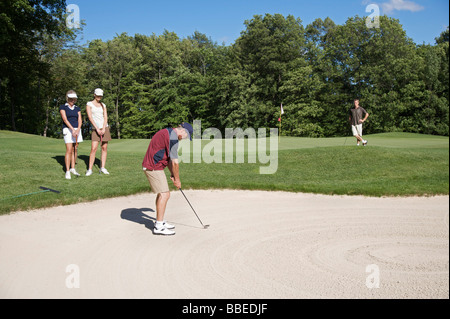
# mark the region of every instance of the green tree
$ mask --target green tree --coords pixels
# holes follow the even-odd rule
[[[39,45],[45,41],[44,37],[52,37],[59,38],[71,33],[64,24],[63,15],[67,2],[60,0],[35,1],[19,0],[5,0],[0,2],[0,128],[5,129],[18,130],[31,133],[39,133],[39,126],[35,124],[37,118],[41,118],[40,114],[44,113],[42,105],[41,92],[41,79],[46,79],[50,66],[47,60],[41,58],[42,54],[39,50]],[[29,107],[30,103],[34,105],[33,109]]]
[[[99,40],[91,42],[85,52],[85,57],[89,67],[87,75],[89,79],[89,86],[92,93],[96,87],[102,87],[105,91],[105,97],[104,101],[107,106],[112,104],[112,111],[110,110],[108,114],[108,120],[113,135],[119,139],[121,138],[121,129],[120,122],[121,116],[124,111],[121,108],[123,101],[123,81],[131,71],[131,67],[135,58],[135,50],[133,38],[124,33],[105,43]]]
[[[76,91],[79,98],[77,104],[81,109],[86,122],[86,114],[84,106],[90,97],[89,91],[86,86],[86,80],[87,66],[81,53],[76,49],[67,49],[59,52],[51,61],[51,67],[49,71],[49,77],[43,88],[44,103],[45,111],[42,115],[46,117],[41,121],[43,136],[55,137],[59,137],[62,130],[62,120],[59,111],[59,106],[66,102],[65,95],[68,90],[72,89]],[[82,133],[86,135],[87,131]]]
[[[321,81],[319,76],[313,72],[312,66],[308,65],[288,72],[284,84],[279,90],[286,95],[283,99],[285,102],[284,106],[285,114],[282,121],[284,135],[297,136],[318,137],[322,137],[326,135],[326,129],[322,124],[322,119],[325,114],[325,110],[324,106],[319,100],[319,94],[324,85]]]
[[[448,51],[449,43],[444,41],[433,46],[429,45],[422,45],[417,48],[418,54],[421,58],[420,68],[418,68],[421,87],[415,93],[415,98],[413,103],[417,105],[413,112],[405,119],[406,130],[430,134],[448,135],[449,111],[449,107],[448,92],[449,88],[448,81]]]
[[[251,21],[245,21],[246,30],[242,31],[240,37],[236,42],[235,48],[238,58],[241,63],[243,68],[250,77],[250,87],[255,86],[257,102],[257,109],[252,112],[255,116],[254,123],[262,126],[275,125],[278,117],[276,116],[277,110],[282,102],[279,90],[282,85],[288,71],[301,66],[305,59],[305,44],[304,29],[300,19],[296,19],[291,15],[284,17],[280,14],[271,15],[267,13],[265,16],[255,15]]]
[[[327,117],[324,123],[327,127],[329,135],[337,135],[344,134],[348,131],[347,114],[354,98],[361,98],[361,104],[371,115],[370,120],[366,126],[366,133],[372,133],[398,129],[406,110],[405,95],[408,91],[400,91],[406,87],[417,83],[418,77],[414,67],[418,61],[415,51],[414,43],[408,38],[399,21],[385,16],[380,17],[380,28],[368,28],[365,23],[365,18],[357,17],[349,18],[344,25],[337,26],[329,30],[323,43],[324,51],[324,72],[321,78],[325,81],[328,95],[325,99],[325,103],[328,107],[325,113]]]

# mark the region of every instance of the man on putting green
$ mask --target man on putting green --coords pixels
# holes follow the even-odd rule
[[[362,124],[366,121],[369,116],[369,115],[366,110],[359,105],[359,99],[355,99],[354,102],[354,107],[350,109],[349,114],[349,122],[351,122],[353,136],[357,139],[357,146],[359,146],[361,142],[365,146],[366,146],[368,142],[362,138],[362,130],[363,132]]]
[[[176,128],[168,128],[158,131],[151,140],[142,164],[144,172],[150,184],[151,189],[157,194],[156,199],[156,211],[157,217],[153,233],[159,235],[174,235],[176,231],[172,231],[175,227],[164,220],[164,217],[167,203],[170,197],[170,193],[168,184],[164,169],[168,167],[171,177],[170,177],[175,187],[181,189],[181,183],[179,173],[178,150],[178,141],[189,137],[192,141],[193,127],[188,123],[183,123]]]

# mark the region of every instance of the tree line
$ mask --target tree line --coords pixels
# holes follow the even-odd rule
[[[341,26],[329,19],[318,19],[304,27],[300,18],[278,14],[256,15],[244,22],[244,29],[233,45],[218,44],[206,35],[199,32],[182,39],[173,32],[165,31],[162,35],[121,34],[108,41],[95,40],[81,46],[75,42],[76,33],[66,28],[62,17],[65,1],[41,1],[3,0],[0,11],[9,19],[1,18],[0,129],[57,137],[61,136],[62,124],[58,109],[65,101],[65,92],[73,88],[79,96],[77,104],[83,111],[85,133],[89,130],[85,107],[97,86],[105,91],[104,102],[107,106],[112,136],[116,138],[149,138],[159,129],[185,121],[201,120],[203,129],[210,127],[219,128],[278,127],[281,103],[285,112],[282,117],[282,134],[288,136],[327,137],[349,135],[348,112],[355,98],[359,98],[362,105],[371,115],[365,126],[365,133],[400,131],[449,136],[449,28],[437,37],[434,45],[416,44],[408,36],[398,20],[384,16],[380,17],[379,28],[367,28],[365,17],[351,17]],[[29,10],[19,10],[13,3],[28,4]],[[22,14],[28,14],[27,21],[23,21]],[[46,9],[37,14],[37,7]]]

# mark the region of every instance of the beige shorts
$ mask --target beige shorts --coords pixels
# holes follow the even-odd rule
[[[362,130],[363,132],[362,124],[358,124],[360,125],[352,125],[352,130],[353,136],[358,136],[362,137]]]
[[[150,184],[150,186],[153,192],[157,194],[162,193],[169,192],[169,188],[166,176],[164,170],[151,171],[147,170],[144,169],[144,172]]]

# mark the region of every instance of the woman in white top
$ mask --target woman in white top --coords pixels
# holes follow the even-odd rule
[[[95,160],[95,156],[100,141],[101,143],[101,165],[100,172],[109,176],[109,172],[106,170],[105,166],[107,155],[107,151],[108,143],[111,139],[107,118],[107,112],[106,105],[101,102],[103,95],[103,90],[97,88],[94,93],[94,100],[87,103],[87,107],[86,108],[88,117],[90,121],[94,128],[91,134],[91,138],[92,142],[89,163],[89,167],[86,173],[86,177],[92,175],[92,170]]]

